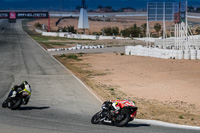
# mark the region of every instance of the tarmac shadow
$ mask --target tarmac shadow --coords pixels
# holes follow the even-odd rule
[[[123,127],[129,127],[127,128],[132,127],[148,127],[152,125],[148,124],[137,124],[129,123],[125,126]],[[105,122],[106,123],[102,123],[103,125],[114,126],[113,124]]]
[[[137,124],[129,123],[125,126],[128,127],[148,127],[152,125],[148,124]]]
[[[31,106],[27,106],[25,107],[20,107],[19,110],[42,110],[50,108],[50,107],[45,106],[47,107],[37,107]]]

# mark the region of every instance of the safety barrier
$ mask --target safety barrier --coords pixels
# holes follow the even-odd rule
[[[185,50],[166,49],[155,48],[149,47],[144,47],[140,45],[136,45],[138,46],[126,46],[125,49],[125,54],[128,55],[134,55],[141,56],[152,57],[166,59],[190,59],[194,60],[196,59],[200,59],[200,50],[193,49]]]
[[[52,49],[48,49],[46,50],[50,52],[51,51],[63,51],[74,50],[87,49],[93,49],[104,48],[104,46],[102,45],[92,46],[88,46],[76,45],[78,46],[67,48],[62,48]]]
[[[39,33],[40,33],[44,36],[52,36],[65,37],[69,38],[82,39],[87,39],[96,40],[100,39],[98,40],[114,39],[131,39],[129,38],[120,37],[112,36],[103,36],[99,35],[101,36],[94,35],[78,34],[74,34],[67,32],[44,32],[40,30],[36,29],[34,30]]]

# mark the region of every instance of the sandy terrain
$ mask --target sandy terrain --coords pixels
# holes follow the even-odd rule
[[[95,18],[90,18],[93,20],[89,20],[90,29],[86,30],[87,35],[88,34],[92,34],[94,32],[100,32],[102,28],[107,27],[113,27],[117,26],[119,29],[120,30],[133,26],[135,24],[137,24],[137,26],[141,26],[142,24],[147,23],[146,18],[147,17],[125,17],[107,18],[97,18],[93,17]],[[78,32],[82,32],[82,30],[79,30],[78,27],[78,18],[70,18],[61,20],[59,24],[56,27],[56,23],[58,20],[58,18],[51,18],[50,21],[50,30],[53,31],[57,31],[59,26],[61,27],[73,25]],[[48,19],[39,19],[29,23],[30,29],[34,30],[34,24],[38,22],[42,24],[45,24],[46,29],[48,29]],[[189,23],[192,27],[193,30],[195,31],[195,30],[200,24],[198,19],[195,19],[189,18]],[[149,22],[150,30],[153,33],[151,34],[156,34],[154,27],[155,23],[159,23],[163,26],[163,22],[155,22],[151,21]],[[166,22],[166,27],[168,34],[169,36],[170,34],[169,30],[173,31],[173,22]],[[194,23],[192,24],[192,26],[190,22]],[[162,31],[161,29],[160,33]],[[102,21],[97,21],[100,20]],[[108,20],[110,21],[107,21]]]
[[[69,60],[65,58],[55,57],[91,88],[102,100],[115,99],[115,98],[122,99],[127,98],[136,102],[136,104],[139,108],[137,118],[151,119],[164,121],[174,123],[191,125],[200,126],[200,96],[199,98],[200,90],[200,60],[171,60],[134,56],[123,56],[119,53],[110,53],[106,54],[84,54],[79,57],[83,61],[79,61]]]
[[[146,23],[145,17],[125,17],[127,18],[122,17],[118,17],[118,18],[93,18],[92,17],[93,21],[89,20],[90,29],[85,31],[87,34],[91,34],[94,32],[100,32],[102,28],[107,27],[113,27],[117,26],[119,29],[120,30],[131,27],[132,26],[135,24],[137,24],[137,26],[141,26],[142,24]],[[59,24],[56,27],[56,23],[58,20],[58,18],[51,18],[50,21],[50,26],[51,31],[57,31],[59,26],[61,27],[68,26],[74,26],[77,31],[80,32],[83,30],[79,30],[78,27],[78,18],[70,18],[61,20]],[[39,19],[29,23],[29,27],[30,25],[31,29],[34,29],[34,24],[38,22],[41,24],[45,24],[46,30],[48,26],[48,20],[46,19]],[[153,27],[156,22],[149,22],[151,32],[155,32],[155,31]],[[166,26],[172,25],[172,22],[166,22]],[[162,25],[163,23],[161,22],[157,22],[160,23]],[[109,21],[105,21],[108,20],[109,19]],[[97,21],[100,20],[102,21]]]
[[[163,102],[168,101],[173,102],[178,101],[182,101],[190,104],[194,104],[200,107],[200,96],[199,98],[200,90],[200,61],[196,60],[167,60],[152,58],[141,57],[131,56],[121,56],[117,55],[113,54],[95,54],[95,56],[90,55],[83,57],[83,62],[87,64],[91,64],[91,70],[102,71],[108,73],[104,76],[95,76],[94,79],[107,85],[117,86],[120,90],[126,93],[128,97],[134,97],[152,99],[158,100]]]

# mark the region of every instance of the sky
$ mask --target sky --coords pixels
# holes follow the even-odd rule
[[[64,11],[68,10],[72,10],[76,9],[77,6],[81,6],[82,0],[0,0],[0,9],[21,10],[55,10],[60,11],[60,10]],[[146,5],[147,1],[155,1],[153,2],[160,1],[168,1],[166,2],[173,1],[181,1],[179,0],[84,0],[86,1],[86,5],[88,8],[88,10],[92,9],[93,10],[97,8],[100,5],[104,7],[107,6],[112,6],[114,10],[119,9],[125,7],[132,7],[138,9],[146,9]],[[189,6],[200,7],[200,0],[188,0],[188,4]],[[182,1],[184,0],[180,0]]]

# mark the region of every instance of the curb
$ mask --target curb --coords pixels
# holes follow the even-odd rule
[[[136,119],[132,122],[143,123],[148,124],[154,126],[159,126],[166,127],[170,128],[168,127],[173,128],[185,129],[196,130],[200,130],[200,127],[197,126],[183,125],[176,124],[164,122],[155,120],[140,119]]]

